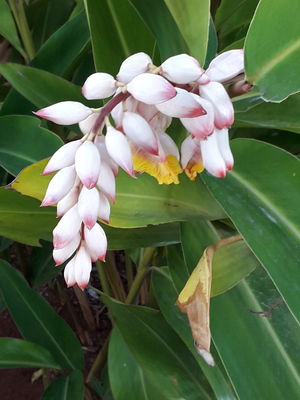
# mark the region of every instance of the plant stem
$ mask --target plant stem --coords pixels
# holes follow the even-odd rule
[[[101,261],[97,261],[96,264],[97,269],[101,285],[102,288],[104,293],[109,296],[111,295],[111,291],[107,280],[106,273],[104,269],[104,265]]]
[[[133,267],[132,262],[128,254],[125,251],[125,263],[126,275],[128,288],[130,288],[133,281]]]
[[[86,379],[86,382],[89,383],[92,379],[94,377],[99,377],[101,369],[102,369],[106,361],[109,343],[110,338],[110,334],[106,339],[94,362],[90,370]]]
[[[24,7],[23,0],[9,0],[9,4],[14,16],[18,29],[21,38],[23,43],[26,54],[28,59],[25,61],[30,61],[34,58],[35,54],[35,50],[30,30],[28,24],[26,15]]]

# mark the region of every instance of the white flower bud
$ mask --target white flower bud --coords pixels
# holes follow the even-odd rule
[[[214,132],[204,140],[200,140],[201,153],[204,167],[208,172],[214,176],[219,177],[226,177],[226,167],[222,156],[219,150],[218,144],[217,142],[216,133]]]
[[[53,172],[72,165],[74,164],[75,156],[76,151],[82,143],[80,140],[76,140],[68,143],[64,145],[55,152],[50,159],[45,168],[43,172],[43,175],[47,175]]]
[[[49,183],[45,196],[42,202],[41,206],[47,206],[52,205],[56,203],[62,199],[72,188],[75,182],[76,174],[74,166],[73,165],[62,169],[56,173]]]
[[[102,192],[103,190],[103,192],[108,199],[114,203],[115,201],[116,188],[115,179],[114,175],[111,169],[107,164],[103,162],[101,166],[101,168],[97,185]]]
[[[82,243],[75,257],[74,270],[75,268],[75,279],[77,284],[81,290],[85,289],[89,282],[91,269],[92,269],[92,265],[90,256],[88,252],[83,244]]]
[[[77,123],[87,118],[91,113],[92,115],[92,110],[84,105],[78,102],[70,101],[64,101],[52,105],[48,107],[41,109],[34,113],[36,115],[40,117],[51,121],[61,125],[69,125]]]
[[[98,179],[101,163],[100,155],[96,146],[90,141],[86,141],[79,147],[75,155],[75,165],[76,171],[80,179],[84,186],[85,186],[89,189],[93,188],[96,184]]]
[[[99,205],[99,193],[96,188],[88,189],[84,186],[83,186],[80,192],[78,200],[78,211],[81,218],[85,225],[90,229],[94,226],[97,221]]]
[[[115,93],[117,88],[116,85],[116,80],[110,74],[97,72],[89,76],[85,82],[82,88],[82,92],[83,96],[89,100],[98,99],[103,99],[111,96]]]
[[[64,278],[66,283],[68,287],[74,286],[76,282],[75,277],[75,260],[76,256],[74,256],[67,264],[64,270]]]
[[[228,131],[227,129],[219,130],[215,129],[217,139],[218,147],[225,163],[227,170],[231,170],[233,168],[234,162],[233,156],[230,148]]]
[[[140,52],[130,56],[126,59],[122,63],[116,79],[120,82],[127,83],[129,82],[136,76],[147,71],[152,62],[151,58],[147,54]]]
[[[79,231],[82,223],[82,221],[79,215],[77,205],[74,205],[60,220],[56,227],[54,228],[53,233],[53,244],[55,248],[60,249],[68,245],[72,241]]]
[[[98,218],[102,219],[104,222],[109,223],[110,213],[110,205],[109,201],[105,195],[101,192],[99,192],[99,200]]]
[[[98,224],[97,224],[90,230],[85,227],[84,230],[84,234],[86,245],[87,250],[90,256],[93,261],[100,260],[105,260],[105,257],[107,249],[107,239],[104,231],[102,227]]]
[[[97,112],[93,112],[92,114],[87,117],[87,118],[80,122],[79,123],[79,127],[81,131],[84,135],[91,133],[98,117],[99,115],[99,113]]]
[[[204,71],[200,66],[196,59],[186,54],[181,54],[169,58],[161,64],[161,73],[169,80],[175,83],[180,84],[186,84],[198,80]]]
[[[75,181],[75,185],[66,196],[61,199],[57,204],[57,217],[61,217],[62,216],[72,207],[76,204],[78,200],[78,196],[79,192],[77,185]]]
[[[78,233],[71,242],[64,247],[65,248],[58,249],[54,249],[53,252],[53,258],[56,264],[56,266],[58,266],[65,262],[77,249],[80,243],[81,239],[81,235]]]
[[[174,97],[177,93],[173,85],[170,84],[167,80],[160,76],[153,74],[148,73],[144,73],[137,76],[127,85],[127,89],[130,94],[136,99],[147,104],[158,104],[163,102],[169,100]]]
[[[223,82],[227,81],[240,74],[244,71],[244,53],[243,49],[236,49],[227,51],[219,55],[212,60],[206,72],[207,76],[209,77],[211,81]]]

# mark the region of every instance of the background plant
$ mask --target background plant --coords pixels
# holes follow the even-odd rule
[[[299,395],[299,295],[300,224],[299,207],[300,166],[297,156],[300,148],[299,91],[300,28],[296,17],[300,11],[299,1],[269,0],[237,2],[232,0],[213,1],[203,0],[162,0],[10,1],[0,0],[1,65],[0,156],[1,172],[0,206],[1,262],[0,275],[1,309],[8,309],[23,338],[1,338],[0,361],[1,368],[37,367],[45,385],[44,399],[56,398],[152,399],[297,399]],[[124,174],[118,178],[117,195],[120,200],[113,208],[110,226],[103,226],[108,237],[110,252],[106,264],[99,263],[94,267],[92,285],[85,293],[64,288],[59,271],[51,259],[51,232],[56,223],[55,209],[38,207],[48,185],[40,173],[48,157],[65,142],[81,134],[76,127],[62,128],[32,116],[32,111],[60,101],[73,100],[87,104],[79,90],[87,76],[96,70],[116,74],[122,61],[131,54],[141,51],[150,54],[158,65],[169,56],[185,52],[197,58],[205,68],[216,53],[243,46],[245,50],[247,80],[255,86],[250,93],[234,98],[235,122],[231,132],[235,166],[225,179],[217,179],[204,172],[194,183],[180,175],[180,185],[159,186],[153,178],[143,174],[134,182]],[[211,308],[212,352],[217,366],[209,368],[196,352],[187,319],[174,305],[179,293],[207,247],[239,232],[243,239],[221,248],[214,253]],[[42,296],[49,286],[67,311],[75,333]],[[184,129],[178,125],[170,133],[178,144],[184,138]],[[89,354],[93,345],[96,349],[84,368],[83,355]],[[101,339],[92,333],[101,330]]]

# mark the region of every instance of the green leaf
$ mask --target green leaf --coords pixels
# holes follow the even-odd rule
[[[94,60],[96,71],[100,71],[110,73],[114,75],[117,73],[122,62],[130,55],[138,52],[143,51],[151,55],[154,48],[154,40],[138,15],[127,0],[85,0],[85,5],[90,28],[93,50]]]
[[[250,126],[272,128],[286,130],[293,132],[300,133],[300,119],[299,115],[300,101],[300,94],[296,94],[278,104],[270,103],[265,102],[257,105],[250,109],[243,112],[235,112],[235,124],[245,126]]]
[[[195,348],[194,342],[186,315],[181,312],[175,304],[180,290],[176,290],[174,285],[169,275],[169,269],[164,267],[152,275],[152,281],[156,300],[157,300],[162,313],[169,324],[184,342],[199,365],[213,389],[217,399],[236,399],[230,384],[226,375],[222,370],[222,366],[217,364],[214,368],[209,367],[198,354]],[[215,361],[218,359],[218,355],[216,354],[212,345],[212,350]],[[182,280],[180,285],[182,290],[182,288],[187,280]]]
[[[58,316],[45,300],[45,299],[31,289],[21,275],[6,262],[0,259],[0,286],[5,302],[14,321],[22,335],[25,339],[44,347],[50,352],[54,359],[60,366],[69,370],[79,369],[83,369],[83,356],[80,344],[73,332],[62,318]]]
[[[193,357],[181,341],[164,320],[159,312],[145,307],[141,307],[125,305],[102,295],[102,300],[108,307],[113,317],[114,321],[133,356],[136,360],[149,380],[163,395],[169,399],[173,399],[184,398],[188,400],[211,399],[211,395],[207,392],[206,383],[201,376],[201,371]]]
[[[13,368],[60,368],[57,363],[53,358],[51,354],[44,348],[38,345],[24,340],[12,338],[0,338],[0,369]]]
[[[298,68],[300,57],[300,26],[296,17],[300,12],[300,4],[298,0],[289,0],[288,6],[286,0],[278,0],[274,2],[271,0],[261,0],[256,11],[248,32],[245,43],[245,64],[247,79],[250,82],[257,85],[265,100],[276,102],[280,102],[290,95],[300,90],[300,77]]]
[[[121,227],[138,227],[145,226],[149,224],[158,224],[188,219],[197,216],[214,219],[225,217],[224,214],[207,190],[205,186],[200,179],[195,182],[191,182],[183,173],[180,177],[181,184],[177,185],[158,185],[155,179],[145,174],[140,175],[138,179],[134,180],[121,171],[117,179],[117,201],[112,207],[111,213],[110,226]],[[45,192],[51,176],[41,176],[41,173],[47,161],[47,159],[24,169],[12,184],[12,188],[23,194],[40,199],[44,197]]]
[[[153,385],[151,383],[139,365],[134,358],[127,345],[117,328],[114,328],[110,339],[108,357],[109,378],[112,391],[115,400],[164,400],[168,399]]]
[[[299,320],[300,318],[300,308],[299,298],[295,294],[299,289],[299,261],[300,239],[300,215],[298,211],[300,200],[299,188],[300,166],[299,160],[287,152],[268,144],[254,140],[238,139],[231,141],[236,164],[232,172],[225,179],[219,180],[204,174],[203,179],[234,223],[251,249],[266,269],[290,309]]]
[[[41,208],[39,201],[4,188],[0,188],[0,235],[22,243],[35,246],[39,246],[39,239],[43,239],[49,241],[53,238],[51,232],[56,224],[55,212],[55,208]]]
[[[38,69],[11,63],[4,64],[0,64],[0,72],[11,84],[16,90],[37,107],[41,108],[57,102],[69,100],[84,102],[86,101],[80,92],[80,88],[72,83],[65,80],[51,73]]]
[[[164,0],[168,8],[177,24],[178,27],[189,48],[189,53],[200,61],[203,66],[206,57],[210,19],[210,0],[190,0],[183,5],[181,0]]]
[[[155,37],[160,53],[161,59],[164,60],[169,57],[181,53],[189,53],[188,47],[171,13],[163,0],[130,0],[130,1]],[[181,12],[184,11],[182,7]]]
[[[89,42],[90,38],[85,13],[81,12],[78,16],[67,22],[59,29],[46,41],[38,52],[35,58],[31,61],[31,66],[42,69],[61,76],[65,74],[65,73],[81,54]],[[11,114],[21,114],[31,113],[33,109],[33,105],[20,94],[16,90],[12,89],[6,98],[0,111],[0,115]],[[56,60],[59,54],[59,62]]]
[[[300,348],[299,342],[300,328],[284,304],[280,304],[280,295],[275,289],[266,273],[261,269],[257,269],[250,276],[233,289],[213,299],[211,303],[211,328],[214,342],[223,361],[226,369],[237,392],[239,398],[244,400],[265,399],[279,400],[286,399],[295,399],[299,398],[300,378],[300,366],[299,362]],[[253,313],[267,310],[271,306],[275,307],[270,312],[271,317]]]
[[[4,117],[0,117],[0,165],[4,168],[11,174],[15,176],[25,167],[37,161],[52,155],[63,143],[61,139],[49,130],[45,129],[40,126],[40,120],[36,118],[27,116],[6,116]]]
[[[73,370],[68,376],[63,376],[57,379],[49,385],[44,394],[41,400],[84,400],[84,387],[83,376],[81,372],[77,370]]]
[[[22,56],[25,57],[25,53],[21,45],[18,35],[15,23],[10,8],[7,3],[6,0],[0,0],[0,35],[2,36],[11,43],[14,48],[18,51],[19,51]]]

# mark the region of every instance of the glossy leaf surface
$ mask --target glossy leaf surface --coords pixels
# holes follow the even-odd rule
[[[66,376],[62,376],[51,383],[45,392],[41,400],[84,400],[84,387],[83,376],[81,372],[77,370],[70,373],[70,374]]]

